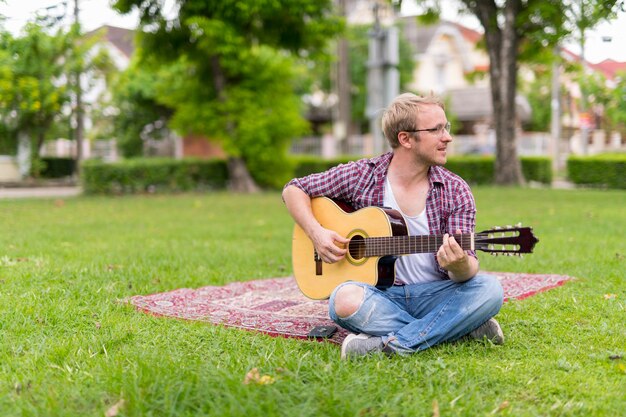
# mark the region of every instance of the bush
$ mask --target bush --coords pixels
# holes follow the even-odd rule
[[[72,176],[75,172],[76,162],[73,158],[65,158],[45,157],[40,159],[43,164],[43,168],[40,173],[40,176],[44,178],[60,178]]]
[[[494,166],[495,158],[492,156],[458,156],[449,158],[445,167],[460,176],[471,184],[492,184],[494,181]],[[546,157],[522,157],[521,160],[523,173],[527,181],[534,181],[546,184],[550,184],[552,181],[551,159]],[[294,173],[295,177],[300,177],[308,175],[312,173],[324,171],[341,163],[345,163],[355,159],[347,157],[329,160],[324,160],[317,157],[299,157],[295,159],[295,168]]]
[[[444,168],[446,168],[460,176],[466,181],[471,184],[491,184],[494,180],[494,157],[488,156],[459,156],[449,158]]]
[[[526,181],[533,181],[545,184],[551,184],[553,179],[552,162],[551,158],[538,156],[536,157],[521,157],[522,170]]]
[[[605,154],[593,156],[570,156],[567,161],[567,173],[569,180],[576,184],[609,187],[607,188],[626,189],[626,154]]]
[[[193,159],[185,159],[179,160],[160,158],[137,158],[115,163],[106,163],[98,161],[86,161],[82,166],[81,180],[85,194],[113,194],[158,193],[219,189],[225,188],[228,177],[226,161],[218,159],[207,160]]]
[[[349,158],[351,157],[346,157],[331,159],[324,159],[314,156],[300,156],[292,158],[294,165],[294,177],[298,178],[306,176],[313,173],[322,172],[340,164],[344,164],[354,160],[360,159],[359,157]]]

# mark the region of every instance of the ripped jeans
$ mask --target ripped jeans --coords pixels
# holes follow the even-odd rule
[[[329,315],[334,322],[354,333],[363,333],[382,337],[383,343],[399,353],[410,353],[429,348],[443,342],[454,341],[466,335],[497,314],[503,303],[503,290],[496,276],[480,274],[463,283],[446,280],[425,283],[391,287],[387,289],[379,289],[370,285],[356,282],[346,282],[337,287],[331,295],[329,302]],[[364,288],[364,298],[358,310],[348,317],[338,317],[335,311],[335,297],[338,289],[345,285],[357,285]]]

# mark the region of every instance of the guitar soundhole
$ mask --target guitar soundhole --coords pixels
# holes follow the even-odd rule
[[[365,247],[364,236],[356,235],[352,237],[348,247],[349,251],[350,257],[355,260],[359,260],[365,257]]]

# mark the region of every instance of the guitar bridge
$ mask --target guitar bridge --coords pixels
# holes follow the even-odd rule
[[[317,276],[321,276],[322,274],[322,267],[323,261],[315,249],[314,252],[314,257],[316,273]]]

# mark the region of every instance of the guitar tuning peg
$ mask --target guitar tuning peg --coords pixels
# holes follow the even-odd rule
[[[517,253],[517,257],[518,256],[521,258],[523,258],[523,254],[519,253]]]
[[[520,228],[521,226],[522,228],[522,223],[520,222],[519,221],[516,225],[516,227]]]
[[[493,229],[495,230],[499,230],[502,228],[499,226],[494,226]]]
[[[508,225],[507,224],[506,228],[510,229],[514,227],[510,225]]]

